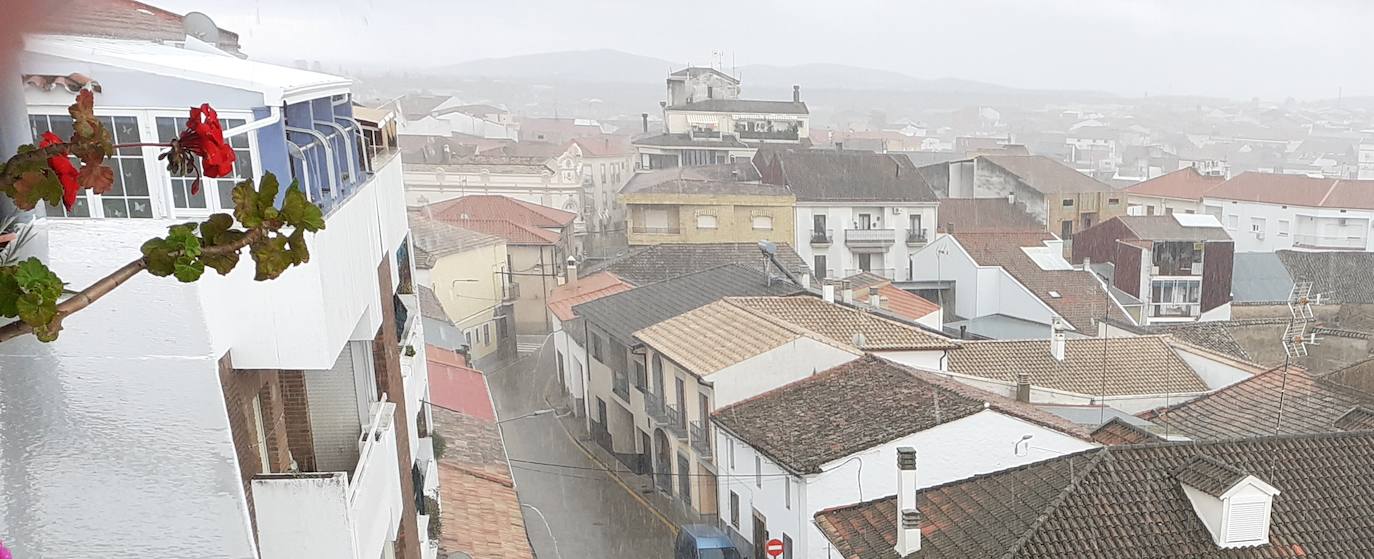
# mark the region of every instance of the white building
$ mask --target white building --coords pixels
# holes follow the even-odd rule
[[[1124,189],[1127,196],[1128,212],[1134,215],[1164,215],[1176,213],[1202,213],[1202,201],[1209,191],[1227,180],[1221,173],[1205,174],[1193,167],[1186,167],[1132,185]]]
[[[65,322],[60,339],[47,345],[27,337],[6,342],[0,356],[0,408],[17,411],[0,415],[0,510],[20,512],[0,516],[0,532],[17,556],[433,558],[438,549],[428,542],[426,510],[417,510],[417,494],[438,491],[430,441],[416,423],[428,424],[424,344],[406,249],[409,241],[400,160],[393,151],[372,149],[353,116],[349,80],[226,56],[188,38],[186,48],[153,42],[60,36],[30,36],[20,60],[21,71],[34,77],[81,74],[100,83],[95,110],[117,143],[168,141],[185,125],[186,107],[208,103],[217,109],[238,159],[233,177],[205,181],[199,193],[190,193],[190,179],[168,175],[155,147],[123,149],[106,163],[115,170],[116,186],[103,196],[84,191],[72,213],[51,209],[47,221],[50,267],[76,289],[137,257],[145,239],[165,235],[168,226],[231,209],[230,186],[268,171],[288,182],[296,176],[310,200],[323,208],[327,228],[305,238],[312,258],[272,281],[256,281],[249,256],[227,277],[211,273],[191,285],[142,273]],[[70,92],[25,87],[33,131],[71,131]]]
[[[1247,172],[1236,176],[1208,191],[1203,200],[1203,211],[1218,218],[1235,241],[1235,252],[1272,252],[1285,249],[1374,251],[1370,241],[1374,218],[1374,181],[1341,179],[1313,178],[1301,176]]]
[[[714,412],[721,476],[719,521],[736,540],[751,546],[775,537],[785,542],[784,556],[811,559],[841,558],[811,521],[815,514],[825,509],[896,492],[896,460],[899,447],[916,448],[921,458],[921,487],[928,487],[1094,447],[1085,430],[1025,403],[1004,398],[953,381],[932,372],[909,368],[869,355]]]
[[[938,199],[906,156],[849,151],[789,150],[773,153],[760,154],[755,161],[766,183],[787,185],[796,197],[796,251],[812,266],[817,278],[842,278],[862,272],[870,272],[900,284],[913,278],[909,255],[932,240],[937,217]]]
[[[411,205],[425,205],[473,194],[500,195],[578,214],[577,229],[582,229],[583,178],[584,168],[582,147],[575,143],[557,146],[546,145],[526,147],[512,145],[498,150],[470,155],[460,155],[450,142],[441,141],[421,149],[406,152],[405,186],[407,203]]]

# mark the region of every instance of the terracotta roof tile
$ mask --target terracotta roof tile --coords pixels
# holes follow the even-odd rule
[[[921,550],[908,559],[999,557],[1009,559],[1062,559],[1092,557],[1123,559],[1273,559],[1291,557],[1357,558],[1374,556],[1374,485],[1366,482],[1374,473],[1374,432],[1268,437],[1206,443],[1188,442],[1105,447],[920,490],[916,501],[923,518]],[[1183,491],[1175,473],[1187,467],[1201,455],[1239,471],[1257,472],[1257,477],[1282,491],[1273,503],[1268,545],[1219,549]],[[816,515],[816,523],[841,556],[851,559],[895,559],[896,497],[825,510]]]
[[[907,324],[848,306],[831,303],[810,295],[788,297],[745,297],[731,298],[730,302],[758,313],[767,314],[818,334],[842,345],[854,345],[854,336],[862,334],[862,351],[943,349],[958,348],[959,344],[948,338],[927,331],[918,326]]]
[[[1306,370],[1294,367],[1285,372],[1279,367],[1189,401],[1166,408],[1151,410],[1138,415],[1144,419],[1154,422],[1172,433],[1195,439],[1224,439],[1272,434],[1285,434],[1308,434],[1338,431],[1342,428],[1335,424],[1351,410],[1360,406],[1374,406],[1374,398],[1355,389],[1312,377]],[[1281,398],[1283,403],[1281,422],[1279,409]]]
[[[438,459],[439,486],[442,496],[441,518],[444,526],[440,540],[442,553],[462,552],[473,558],[534,558],[497,425],[492,421],[436,408],[433,412],[434,431],[447,439],[448,445],[443,457]]]
[[[1057,160],[1042,155],[980,155],[974,159],[995,165],[1020,178],[1026,185],[1043,193],[1115,192],[1113,187],[1080,172]]]
[[[420,304],[422,317],[441,321],[447,323],[452,322],[437,296],[430,287],[419,285],[415,287]]]
[[[664,244],[647,246],[635,249],[614,258],[586,265],[579,270],[579,274],[584,276],[603,271],[610,271],[631,284],[642,285],[666,280],[727,264],[741,265],[756,270],[763,270],[763,257],[756,243],[705,243],[701,244]],[[797,276],[811,273],[809,266],[788,243],[778,243],[776,256],[786,269]],[[769,272],[776,275],[778,271],[770,265]]]
[[[466,215],[468,219],[500,219],[540,228],[560,228],[572,223],[576,217],[575,213],[544,206],[501,195],[469,195],[430,204],[427,208],[434,218],[449,221],[459,219]]]
[[[550,311],[562,321],[568,321],[574,319],[577,315],[572,311],[575,305],[595,300],[605,296],[627,291],[635,287],[609,272],[601,272],[587,277],[580,277],[574,285],[565,284],[555,288],[549,293],[547,305]]]
[[[1200,455],[1174,472],[1174,476],[1181,482],[1218,498],[1246,477],[1246,473],[1238,468],[1209,457]]]
[[[1126,422],[1119,417],[1114,417],[1091,432],[1091,439],[1103,445],[1112,445],[1135,444],[1150,442],[1156,442],[1160,440],[1157,436],[1139,427]]]
[[[995,395],[931,373],[906,367],[872,355],[868,355],[721,409],[711,415],[718,424],[793,472],[801,474],[818,473],[821,465],[892,440],[979,413],[988,407],[997,411],[1086,439],[1089,434],[1070,422],[1029,405]]]
[[[1208,192],[1207,198],[1248,201],[1299,206],[1360,209],[1374,209],[1374,180],[1360,180],[1316,178],[1297,175],[1245,172],[1226,181]]]
[[[412,212],[408,215],[416,267],[423,269],[432,268],[440,258],[488,246],[504,244],[505,240],[500,237],[483,233],[462,227],[450,222],[441,221],[424,217],[422,213]]]
[[[636,332],[635,337],[698,376],[707,376],[727,367],[776,348],[807,335],[803,329],[780,320],[755,313],[736,304],[731,297],[703,306],[652,325]]]
[[[1046,228],[1045,224],[1027,211],[1024,202],[1009,203],[1005,198],[947,198],[939,200],[937,232],[949,233],[950,225],[953,225],[954,232],[1043,232]]]
[[[1057,360],[1050,352],[1050,339],[965,341],[959,350],[948,353],[948,370],[958,374],[989,379],[1009,384],[1015,383],[1019,373],[1027,374],[1033,386],[1082,394],[1095,395],[1105,391],[1106,396],[1200,393],[1209,389],[1193,369],[1173,351],[1166,336],[1140,336],[1113,338],[1081,338],[1065,340],[1064,360]]]
[[[897,287],[890,280],[869,272],[862,272],[843,279],[853,291],[854,300],[861,303],[868,303],[871,295],[876,293],[880,298],[879,308],[905,319],[915,321],[940,310],[939,305],[915,294]]]
[[[130,0],[69,0],[62,5],[60,17],[44,18],[38,27],[39,32],[57,34],[102,37],[116,39],[174,42],[184,41],[186,36],[182,15],[141,2]],[[220,28],[217,47],[228,52],[237,53],[240,47],[238,34]]]
[[[1191,167],[1187,167],[1135,184],[1124,189],[1127,193],[1148,196],[1153,196],[1200,201],[1211,190],[1225,181],[1225,177],[1219,176],[1204,176]]]

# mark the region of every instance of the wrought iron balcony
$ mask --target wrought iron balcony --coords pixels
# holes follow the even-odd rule
[[[829,229],[822,230],[818,229],[813,229],[811,233],[810,243],[813,245],[830,245],[833,241],[833,230]]]
[[[911,229],[907,231],[906,238],[906,243],[909,245],[922,245],[928,243],[928,239],[924,229]]]
[[[681,412],[670,403],[665,406],[666,415],[668,420],[666,427],[680,439],[688,439],[688,431],[686,427],[686,423]]]
[[[690,425],[691,445],[701,457],[708,460],[712,460],[712,447],[710,437],[711,431],[709,426],[705,425],[700,421],[692,421]]]
[[[658,395],[651,391],[646,391],[643,393],[646,412],[651,416],[651,418],[659,424],[664,424],[669,422],[669,420],[662,400]]]
[[[888,247],[894,244],[896,240],[896,229],[847,229],[845,233],[845,244],[850,247],[869,248],[883,248]]]

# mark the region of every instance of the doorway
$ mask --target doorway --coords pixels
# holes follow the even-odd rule
[[[671,451],[668,439],[662,428],[655,430],[654,439],[655,456],[654,465],[656,487],[665,494],[671,495],[672,484],[671,473]]]
[[[678,480],[678,493],[681,500],[688,510],[692,510],[690,460],[684,453],[679,452],[677,456]]]
[[[765,517],[755,509],[753,512],[753,553],[754,559],[769,559],[766,555],[766,550],[768,538],[768,534]]]

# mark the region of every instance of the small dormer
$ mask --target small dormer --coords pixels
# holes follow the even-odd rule
[[[1274,497],[1279,494],[1279,490],[1260,479],[1240,469],[1210,457],[1198,456],[1174,474],[1190,501],[1196,514],[1212,536],[1219,548],[1238,548],[1267,544]]]

